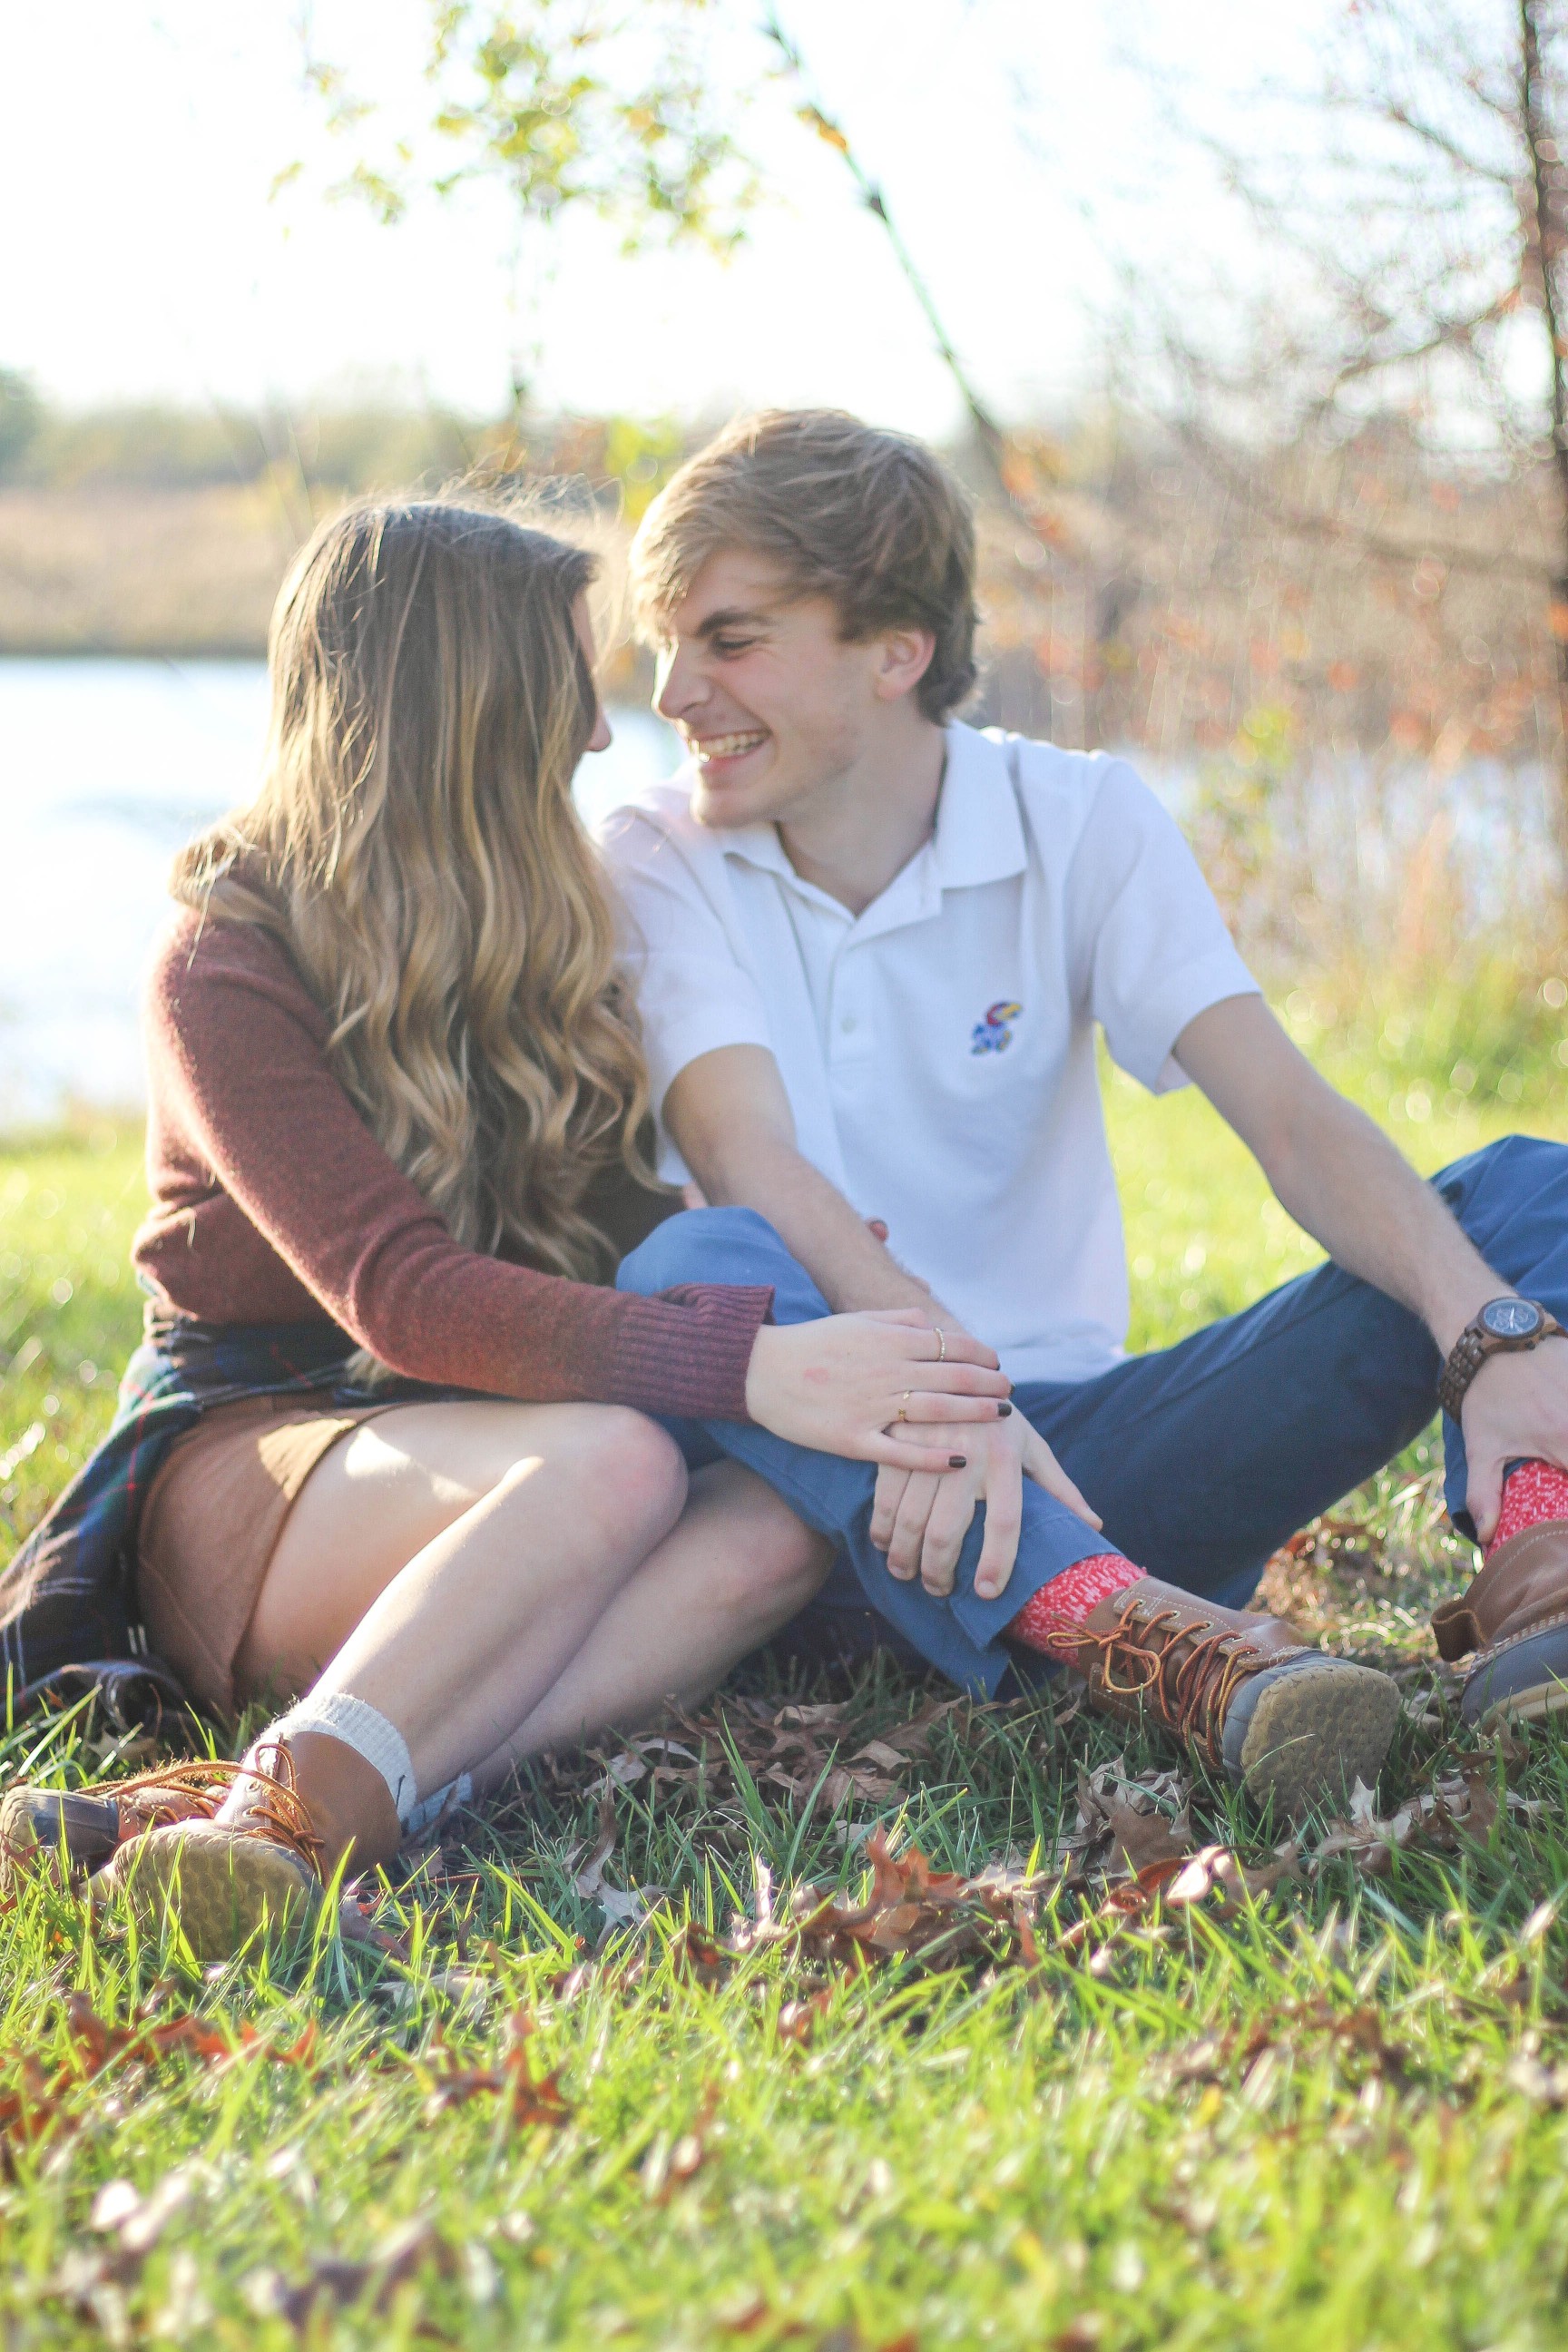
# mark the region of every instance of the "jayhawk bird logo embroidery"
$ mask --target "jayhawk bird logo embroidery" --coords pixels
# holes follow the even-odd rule
[[[1012,1024],[1022,1016],[1023,1007],[1016,1002],[1003,1000],[992,1004],[972,1032],[971,1053],[976,1055],[1004,1052],[1012,1043]]]

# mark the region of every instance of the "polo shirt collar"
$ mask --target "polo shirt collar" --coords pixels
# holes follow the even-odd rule
[[[933,838],[860,918],[862,925],[879,909],[891,913],[913,883],[924,911],[932,911],[931,901],[944,890],[984,884],[1023,873],[1027,864],[1026,845],[1014,789],[1006,744],[958,720],[946,727],[946,764]],[[722,854],[773,874],[814,898],[823,896],[795,874],[773,824],[759,823],[725,835]]]
[[[1023,873],[1027,864],[1026,845],[1013,782],[1007,743],[957,720],[946,727],[946,766],[931,849],[937,885],[942,889],[985,884]]]

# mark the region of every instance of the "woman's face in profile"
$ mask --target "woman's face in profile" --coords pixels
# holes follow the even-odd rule
[[[572,615],[591,676],[595,674],[596,649],[585,591],[579,593],[574,604]],[[612,732],[602,703],[598,698],[595,684],[595,714],[594,729],[586,747],[589,752],[599,752],[607,749],[612,740]]]

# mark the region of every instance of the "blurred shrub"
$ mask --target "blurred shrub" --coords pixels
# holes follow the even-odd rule
[[[634,527],[686,456],[689,442],[680,425],[668,418],[649,421],[616,415],[605,423],[602,457],[604,472],[620,486],[625,520]]]
[[[1386,1111],[1419,1125],[1435,1117],[1452,1117],[1462,1105],[1498,1103],[1512,1114],[1562,1105],[1568,1091],[1568,969],[1542,972],[1534,961],[1494,940],[1418,971],[1348,961],[1289,992],[1282,1013],[1296,1040],[1327,1076]]]
[[[91,487],[178,489],[258,482],[282,465],[311,485],[349,493],[439,481],[469,467],[490,430],[445,410],[373,404],[291,414],[279,410],[255,414],[220,407],[194,410],[155,404],[119,404],[78,412],[46,408],[21,387],[8,397],[8,387],[20,380],[0,377],[0,476],[33,488],[71,489]]]
[[[43,415],[43,406],[29,379],[10,370],[0,369],[0,480],[8,477],[21,463],[37,436]]]

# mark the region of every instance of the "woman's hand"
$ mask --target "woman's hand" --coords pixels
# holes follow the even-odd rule
[[[871,1542],[887,1555],[889,1572],[902,1581],[919,1578],[933,1597],[946,1597],[952,1591],[958,1557],[977,1505],[986,1505],[985,1531],[973,1586],[978,1598],[990,1599],[1005,1590],[1013,1571],[1021,1528],[1022,1478],[1027,1475],[1096,1529],[1103,1524],[1057,1461],[1050,1448],[1019,1412],[999,1424],[965,1433],[966,1468],[937,1478],[884,1467],[879,1474],[870,1532]],[[957,1438],[956,1423],[944,1433]]]
[[[793,1325],[764,1327],[758,1332],[748,1370],[745,1402],[752,1419],[778,1436],[838,1456],[944,1476],[963,1463],[969,1432],[975,1424],[996,1425],[1011,1389],[994,1351],[964,1334],[947,1332],[945,1341],[918,1307],[846,1314]],[[927,1423],[942,1424],[937,1440],[926,1436]]]

